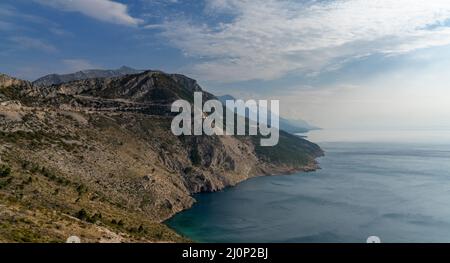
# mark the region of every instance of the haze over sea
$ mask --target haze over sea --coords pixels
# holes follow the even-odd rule
[[[308,134],[308,139],[319,144],[326,151],[326,156],[318,160],[322,169],[311,173],[299,173],[294,175],[261,177],[252,179],[218,193],[196,195],[198,202],[192,209],[182,212],[167,222],[172,228],[195,241],[204,242],[365,242],[368,236],[379,236],[383,242],[450,242],[450,130],[434,131],[430,130],[408,131],[352,131],[322,130]]]

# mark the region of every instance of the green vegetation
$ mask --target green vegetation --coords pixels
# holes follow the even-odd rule
[[[7,165],[1,165],[0,168],[0,178],[5,178],[1,180],[0,181],[0,189],[2,189],[11,184],[12,182],[11,172],[11,168]]]
[[[71,184],[71,182],[67,179],[63,177],[57,176],[55,172],[52,171],[45,167],[41,167],[43,168],[38,168],[38,172],[42,175],[47,178],[51,181],[53,181],[59,184],[59,185],[63,185],[66,186]],[[36,168],[36,166],[32,166],[35,168]],[[38,165],[37,167],[39,167]]]
[[[11,86],[11,87],[6,88],[2,88],[1,92],[3,96],[4,96],[11,100],[16,100],[21,99],[20,91],[20,87]]]
[[[189,167],[184,168],[183,171],[185,174],[190,174],[193,170],[193,168],[189,166]]]
[[[0,180],[0,189],[2,189],[9,185],[10,183],[11,185],[12,179],[13,178],[9,178],[5,180]]]
[[[0,177],[7,177],[11,175],[11,169],[10,167],[6,165],[2,165],[1,167],[0,165]]]
[[[82,209],[76,213],[75,216],[77,218],[81,220],[87,220],[85,219],[89,218],[89,216],[87,212],[84,210],[86,209]]]
[[[260,146],[260,142],[261,136],[253,136],[252,139],[255,146],[255,150],[257,155],[262,159],[278,164],[282,164],[291,165],[295,167],[301,167],[308,164],[313,160],[315,156],[320,156],[322,152],[320,148],[316,145],[310,143],[305,140],[298,137],[282,131],[280,131],[280,137],[279,142],[276,146],[272,147],[264,147]]]
[[[191,150],[190,155],[189,157],[191,161],[194,166],[198,166],[201,165],[201,157],[199,153],[197,145],[194,145]]]
[[[98,221],[102,220],[102,216],[103,217],[101,213],[95,213],[94,215],[90,216],[88,212],[83,208],[84,209],[79,210],[75,215],[75,217],[83,221],[85,221],[91,223],[95,223]]]
[[[45,133],[41,132],[25,132],[27,131],[6,132],[0,131],[0,138],[8,142],[12,142],[12,143],[16,142],[20,142],[22,140],[36,141],[40,141],[48,137]]]
[[[40,131],[32,132],[20,131],[8,132],[0,131],[0,140],[11,143],[19,143],[28,142],[29,148],[35,149],[41,146],[47,146],[51,143],[55,143],[68,152],[72,152],[81,146],[79,145],[67,143],[63,140],[77,140],[78,138],[70,135],[51,133]]]
[[[76,189],[77,192],[79,196],[82,196],[83,194],[88,192],[88,188],[84,185],[83,184],[79,184]]]

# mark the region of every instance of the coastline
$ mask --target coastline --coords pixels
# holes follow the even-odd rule
[[[177,231],[167,224],[167,220],[168,221],[177,215],[186,211],[190,209],[194,206],[197,201],[194,197],[195,194],[201,194],[214,193],[222,191],[236,186],[248,180],[260,177],[275,176],[291,175],[299,173],[307,173],[316,171],[321,169],[317,160],[322,157],[326,155],[323,151],[322,154],[316,157],[313,161],[301,168],[294,168],[290,167],[276,166],[272,167],[272,170],[257,174],[249,177],[234,184],[227,185],[219,189],[212,191],[203,191],[196,193],[192,193],[191,196],[195,201],[186,208],[176,212],[171,215],[167,218],[159,222],[166,226],[178,235],[183,238],[188,240],[192,242],[197,242],[190,239],[190,237],[185,236]]]
[[[196,206],[168,222],[169,226],[190,239],[200,242],[208,242],[321,243],[344,243],[365,242],[368,236],[375,235],[388,243],[403,242],[448,242],[449,237],[441,229],[446,228],[449,218],[443,197],[449,197],[447,173],[450,164],[441,162],[450,155],[448,144],[437,145],[405,144],[384,144],[343,142],[326,144],[327,157],[319,160],[322,169],[312,174],[301,174],[290,176],[259,178],[220,193],[195,196],[199,202]],[[425,200],[417,202],[417,193],[427,196]],[[403,205],[397,206],[400,199]],[[430,168],[429,164],[434,164],[434,168]],[[413,176],[415,180],[409,180]]]

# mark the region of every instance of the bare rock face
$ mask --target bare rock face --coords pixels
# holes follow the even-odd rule
[[[115,70],[105,70],[97,69],[80,71],[75,73],[59,75],[60,74],[51,74],[40,78],[34,81],[33,84],[39,86],[47,86],[56,85],[73,81],[86,79],[116,77],[133,74],[137,74],[142,71],[128,67],[124,66],[120,68]]]
[[[11,77],[4,74],[0,74],[0,88],[7,88],[14,85],[20,85],[25,82]]]
[[[146,71],[139,74],[108,78],[97,78],[83,79],[51,86],[39,86],[0,74],[0,206],[6,206],[12,215],[16,212],[23,220],[0,230],[0,240],[17,241],[23,238],[33,241],[63,241],[71,234],[83,231],[87,241],[94,242],[109,240],[132,241],[182,241],[182,238],[160,223],[174,214],[190,207],[196,201],[191,197],[194,193],[219,190],[255,176],[316,169],[315,158],[323,154],[319,146],[281,131],[280,145],[267,150],[257,145],[255,138],[243,136],[174,136],[170,130],[172,115],[170,108],[171,103],[178,99],[193,101],[193,92],[202,90],[196,81],[185,76],[154,71]],[[51,218],[60,225],[47,225],[41,228],[41,222]],[[212,94],[204,93],[205,99],[216,98]],[[4,220],[10,220],[13,216],[4,215]]]

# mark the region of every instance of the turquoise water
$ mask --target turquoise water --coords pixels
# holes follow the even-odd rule
[[[321,146],[326,152],[326,156],[319,160],[322,169],[316,172],[281,176],[261,177],[249,180],[237,186],[218,193],[196,195],[197,203],[192,209],[180,213],[166,223],[180,233],[196,241],[203,242],[364,242],[370,236],[379,236],[383,242],[450,242],[450,144],[394,142],[347,142],[321,142]]]

